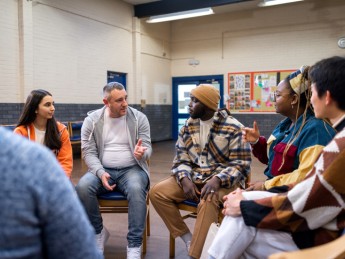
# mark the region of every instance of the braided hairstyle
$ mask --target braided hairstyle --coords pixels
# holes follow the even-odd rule
[[[312,107],[310,100],[311,96],[311,88],[310,83],[308,79],[308,73],[311,67],[307,66],[302,66],[300,69],[294,72],[285,78],[284,81],[290,86],[293,91],[298,97],[296,117],[297,122],[299,111],[300,109],[304,109],[302,116],[302,122],[297,132],[296,131],[296,124],[294,125],[291,137],[287,143],[286,147],[284,148],[281,166],[280,166],[278,170],[281,170],[285,162],[285,158],[287,153],[289,149],[293,143],[298,137],[300,133],[305,125],[307,121],[306,119],[308,111],[314,113]]]

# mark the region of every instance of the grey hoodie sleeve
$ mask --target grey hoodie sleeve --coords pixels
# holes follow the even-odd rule
[[[149,122],[147,118],[144,114],[140,113],[139,112],[138,119],[138,134],[137,139],[142,139],[142,145],[147,148],[144,155],[142,159],[143,161],[147,161],[150,157],[152,153],[152,148],[150,134],[150,127]]]
[[[100,178],[105,172],[105,171],[101,162],[99,158],[99,152],[97,146],[94,132],[95,128],[95,127],[94,123],[90,117],[88,117],[84,120],[83,125],[81,131],[81,142],[82,156],[90,172],[96,175]]]

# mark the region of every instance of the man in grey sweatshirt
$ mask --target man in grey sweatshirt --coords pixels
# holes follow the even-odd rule
[[[117,189],[126,196],[129,204],[128,220],[129,230],[127,237],[128,244],[127,251],[127,258],[141,258],[141,254],[142,238],[145,227],[146,213],[146,198],[149,187],[149,174],[147,161],[152,153],[149,122],[146,116],[137,110],[128,106],[127,99],[127,93],[122,84],[115,82],[110,82],[103,89],[103,99],[104,107],[88,113],[88,117],[84,120],[81,132],[83,158],[88,167],[88,171],[80,180],[76,187],[77,193],[83,205],[96,232],[96,241],[100,250],[104,251],[104,245],[109,237],[109,233],[103,225],[98,203],[97,196],[103,193]]]

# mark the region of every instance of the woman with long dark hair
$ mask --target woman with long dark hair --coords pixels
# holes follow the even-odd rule
[[[14,132],[23,136],[31,140],[44,145],[53,151],[57,158],[57,159],[64,170],[69,179],[71,176],[73,165],[73,160],[72,147],[71,145],[68,131],[65,125],[55,120],[54,115],[55,110],[53,97],[48,91],[40,89],[36,90],[33,90],[28,97],[25,104],[17,126],[14,130]]]

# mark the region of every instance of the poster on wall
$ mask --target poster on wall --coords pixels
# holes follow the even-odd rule
[[[295,70],[285,70],[283,71],[268,71],[254,72],[232,73],[228,74],[228,93],[227,107],[232,112],[275,112],[275,109],[272,97],[277,88],[278,83]]]
[[[272,96],[277,87],[277,73],[272,72],[268,73],[263,73],[259,72],[261,73],[255,73],[253,74],[254,78],[254,83],[252,88],[253,96],[251,100],[251,107],[253,111],[259,111],[270,112],[275,111],[271,96]]]
[[[229,104],[230,110],[250,111],[250,87],[251,75],[249,74],[232,74],[234,75],[229,75],[229,98],[228,102]]]

